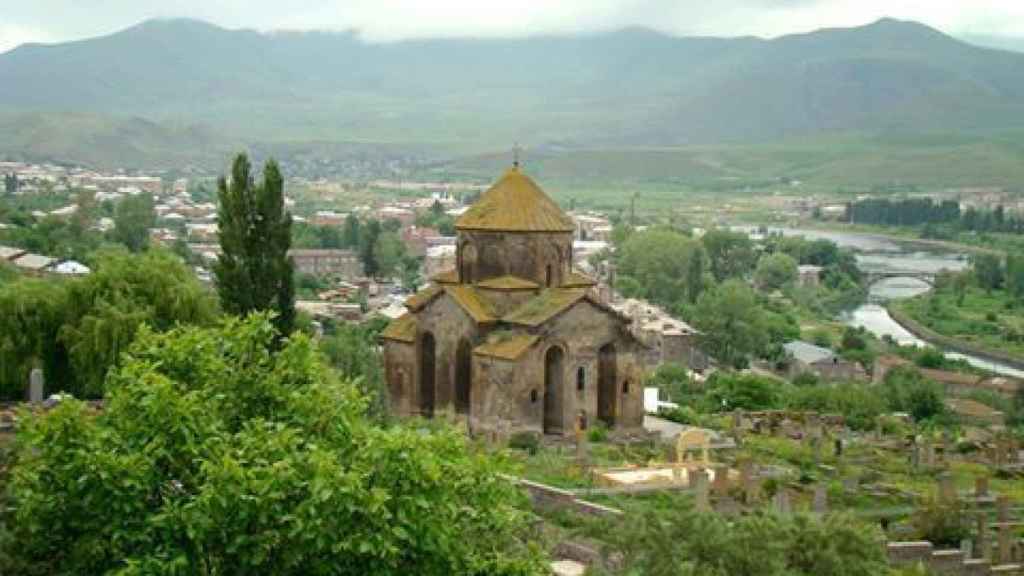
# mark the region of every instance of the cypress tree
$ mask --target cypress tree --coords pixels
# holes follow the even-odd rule
[[[221,252],[213,268],[222,309],[229,314],[244,316],[256,311],[273,310],[276,314],[274,324],[281,335],[289,335],[294,328],[295,316],[293,274],[294,265],[288,253],[291,243],[291,215],[284,209],[283,180],[277,164],[272,159],[265,164],[261,182],[257,184],[252,176],[250,162],[245,154],[239,154],[233,162],[230,183],[222,176],[218,181],[218,196],[219,204],[218,221]]]

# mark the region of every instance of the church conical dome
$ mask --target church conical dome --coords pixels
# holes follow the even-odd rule
[[[454,223],[457,230],[501,231],[514,232],[574,232],[573,222],[543,190],[517,167],[513,166],[490,188],[482,194],[479,200]]]

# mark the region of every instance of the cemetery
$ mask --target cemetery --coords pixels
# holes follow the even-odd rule
[[[996,425],[982,430],[964,426],[953,431],[920,429],[898,415],[882,417],[874,430],[856,432],[845,427],[841,417],[829,414],[778,411],[745,413],[738,411],[717,416],[718,429],[686,428],[672,440],[652,433],[647,439],[603,437],[578,432],[574,442],[541,440],[530,450],[509,449],[509,474],[521,479],[546,526],[552,531],[552,558],[585,566],[608,561],[601,557],[601,532],[593,524],[615,522],[623,516],[666,507],[691,507],[700,512],[731,516],[762,513],[785,515],[846,513],[884,529],[887,556],[892,566],[918,565],[940,574],[1024,574],[1024,471],[1019,440]],[[949,536],[930,524],[952,524],[954,541],[929,542],[928,535]],[[569,574],[579,566],[572,564],[562,573]]]

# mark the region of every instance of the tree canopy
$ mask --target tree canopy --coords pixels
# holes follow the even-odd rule
[[[0,397],[21,398],[32,365],[37,362],[44,368],[47,390],[70,392],[80,397],[100,397],[106,371],[117,362],[121,353],[130,343],[143,323],[157,330],[168,330],[179,324],[210,324],[217,314],[216,303],[177,257],[163,250],[151,250],[141,255],[132,255],[121,249],[100,252],[92,258],[93,272],[87,276],[61,281],[24,278],[0,285],[0,378]]]
[[[526,543],[527,515],[522,508],[524,496],[498,475],[491,460],[473,453],[462,435],[441,426],[430,433],[399,427],[385,429],[371,425],[364,416],[365,401],[354,386],[338,379],[325,365],[312,342],[301,334],[286,339],[278,352],[269,351],[277,333],[265,314],[243,320],[229,319],[216,328],[183,327],[162,334],[143,329],[125,357],[125,362],[108,376],[105,413],[93,415],[83,403],[69,399],[45,416],[24,415],[9,487],[12,506],[2,511],[10,534],[0,556],[0,569],[18,574],[151,574],[406,575],[525,575],[542,573],[538,555]]]
[[[258,185],[252,177],[250,164],[246,154],[239,154],[234,160],[230,182],[223,177],[218,180],[219,209],[218,214],[220,253],[213,269],[222,307],[227,313],[242,316],[257,311],[275,311],[274,322],[281,334],[286,335],[293,331],[295,320],[294,291],[293,277],[294,264],[288,254],[291,243],[291,217],[284,207],[283,178],[276,164],[272,159],[265,164],[261,181]]]

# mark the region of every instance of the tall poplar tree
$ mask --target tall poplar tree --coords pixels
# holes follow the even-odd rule
[[[293,275],[294,265],[288,253],[291,243],[291,216],[284,208],[283,179],[277,164],[272,159],[265,164],[261,182],[254,181],[249,160],[245,154],[238,154],[233,163],[230,182],[223,177],[218,180],[219,210],[218,214],[220,254],[214,266],[214,272],[221,304],[225,312],[241,316],[257,311],[271,310],[278,314],[273,322],[281,335],[289,335],[294,328],[295,316]]]

